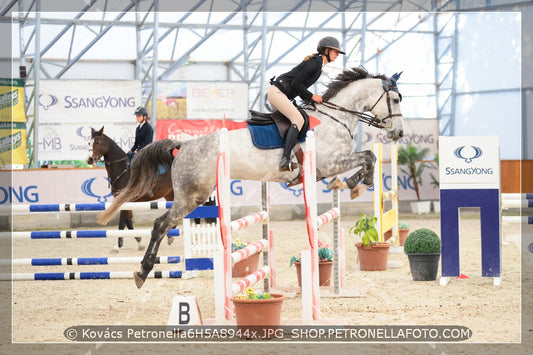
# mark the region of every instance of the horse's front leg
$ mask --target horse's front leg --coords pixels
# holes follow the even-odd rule
[[[342,168],[342,172],[348,171],[358,167],[362,167],[344,182],[337,177],[333,178],[328,185],[328,189],[337,190],[346,188],[350,189],[350,196],[352,200],[359,196],[370,187],[373,185],[374,166],[375,164],[376,158],[372,151],[369,150],[361,152],[356,152],[351,154],[347,157],[342,158],[339,163]]]

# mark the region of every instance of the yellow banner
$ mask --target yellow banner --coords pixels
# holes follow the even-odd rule
[[[4,166],[14,164],[28,164],[26,141],[26,118],[24,108],[24,80],[20,79],[0,79],[0,166]]]

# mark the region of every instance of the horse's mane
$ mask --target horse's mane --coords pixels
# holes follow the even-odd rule
[[[102,133],[95,131],[95,132],[92,137],[93,138],[100,138],[104,140],[106,144],[107,144],[111,147],[114,147],[117,151],[122,153],[122,155],[126,155],[126,152],[111,138],[104,133],[102,131]]]
[[[327,89],[323,96],[323,100],[327,101],[335,96],[338,92],[344,88],[349,84],[355,81],[367,78],[377,78],[385,80],[389,80],[385,75],[379,74],[373,75],[368,73],[368,72],[365,68],[361,67],[355,68],[356,67],[349,69],[345,70],[341,73],[329,84]]]

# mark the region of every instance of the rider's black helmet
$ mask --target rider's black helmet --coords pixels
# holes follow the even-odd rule
[[[317,46],[317,52],[321,54],[325,54],[325,50],[326,48],[330,48],[338,50],[340,54],[345,54],[345,52],[341,50],[339,41],[335,38],[330,36],[326,37],[325,37],[320,40]]]
[[[134,113],[136,116],[139,115],[146,115],[147,117],[148,113],[147,110],[145,110],[147,109],[141,106],[140,106],[138,107],[137,107]]]

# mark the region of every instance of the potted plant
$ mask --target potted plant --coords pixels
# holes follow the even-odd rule
[[[421,201],[420,197],[419,186],[422,185],[422,173],[427,166],[424,159],[429,150],[429,148],[420,149],[409,142],[407,147],[400,147],[398,151],[398,165],[406,165],[406,169],[402,168],[399,170],[408,175],[413,182],[413,186],[417,197],[417,202],[411,202],[411,208],[413,212],[418,214],[429,213],[431,204],[431,201]]]
[[[378,234],[375,225],[377,221],[377,217],[373,216],[369,218],[362,212],[360,219],[350,228],[349,233],[353,234],[360,237],[362,241],[355,243],[358,253],[358,257],[361,271],[383,271],[387,269],[387,262],[389,249],[391,244],[387,242],[383,243],[379,243]]]
[[[318,242],[319,246],[318,252],[319,266],[319,286],[330,286],[332,268],[333,264],[333,251],[329,249],[328,245],[319,240]],[[292,256],[290,260],[290,266],[295,265],[296,269],[298,282],[298,286],[301,287],[301,262],[300,258],[296,256]]]
[[[260,256],[260,252],[251,255],[247,258],[239,261],[234,264],[232,268],[232,277],[245,277],[254,272],[258,269],[259,258]],[[231,248],[232,252],[239,250],[245,247],[251,243],[248,241],[243,243],[238,237],[231,243]]]
[[[398,239],[399,246],[403,246],[404,242],[407,237],[409,233],[409,225],[405,223],[400,221],[398,225]],[[384,233],[384,239],[387,240],[391,238],[392,236],[392,229],[391,229]]]
[[[247,288],[245,293],[242,293],[231,299],[235,308],[235,314],[237,326],[240,328],[250,326],[279,326],[281,322],[281,317],[282,303],[287,297],[281,294],[256,293],[252,287]]]
[[[438,189],[440,186],[439,177],[438,179],[439,173],[439,154],[437,153],[434,158],[434,164],[429,165],[429,169],[437,170],[436,177],[434,173],[430,173],[431,181],[431,185]],[[440,202],[438,199],[437,201],[433,201],[433,209],[435,213],[440,213]]]
[[[405,241],[409,233],[409,224],[399,221],[399,244],[400,246],[404,246]]]
[[[414,281],[427,281],[436,280],[441,250],[441,241],[437,234],[433,231],[426,228],[422,228],[411,232],[405,241],[404,246],[404,252],[408,256],[412,277]]]

